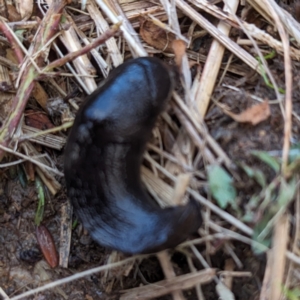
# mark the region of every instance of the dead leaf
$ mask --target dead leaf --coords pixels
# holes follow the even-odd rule
[[[22,18],[22,20],[28,20],[30,17],[32,13],[33,9],[33,0],[17,0],[16,3],[16,7]]]
[[[261,122],[267,119],[270,115],[270,110],[269,103],[267,100],[262,103],[253,106],[238,114],[235,114],[227,110],[224,110],[224,113],[228,115],[236,121],[242,123],[251,123],[252,125],[256,125]]]
[[[165,52],[173,52],[172,46],[172,42],[176,39],[175,38],[174,34],[166,32],[164,29],[156,24],[151,20],[147,20],[144,18],[140,18],[140,32],[139,32],[142,38],[146,43],[155,48],[159,50],[161,50]]]
[[[53,268],[57,267],[59,259],[58,260],[58,255],[54,241],[52,236],[48,229],[44,225],[40,225],[36,227],[36,237],[41,250],[47,263]]]
[[[54,126],[46,114],[42,112],[31,110],[27,110],[25,113],[25,124],[31,127],[33,127],[37,129],[44,130],[54,128]]]
[[[7,6],[8,20],[11,22],[16,22],[21,20],[22,18],[20,14],[18,12],[15,6],[8,4]]]
[[[32,92],[32,95],[44,110],[47,111],[47,107],[48,99],[49,99],[48,95],[44,89],[39,82],[36,82]]]
[[[175,61],[177,66],[181,69],[182,60],[184,55],[186,51],[186,43],[182,40],[175,40],[172,42],[172,46],[175,56]]]

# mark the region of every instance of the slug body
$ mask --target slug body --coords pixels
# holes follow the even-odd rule
[[[65,175],[68,195],[80,220],[95,241],[103,246],[129,254],[142,253],[151,253],[175,246],[197,231],[201,223],[200,209],[197,203],[192,200],[186,205],[162,209],[146,192],[141,181],[140,169],[144,151],[158,116],[164,109],[173,89],[172,77],[166,65],[157,58],[137,58],[126,62],[112,71],[110,75],[100,87],[85,100],[78,113],[68,139],[65,152]]]

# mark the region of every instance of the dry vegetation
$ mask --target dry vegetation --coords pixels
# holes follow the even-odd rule
[[[263,300],[300,299],[300,197],[298,172],[300,159],[299,137],[300,129],[300,23],[300,3],[295,0],[152,0],[87,0],[80,3],[64,0],[47,1],[37,0],[16,1],[0,0],[0,161],[0,294],[3,299],[203,299],[259,299]],[[62,161],[62,154],[68,130],[85,95],[90,94],[112,69],[130,57],[154,55],[181,68],[177,86],[167,110],[160,119],[148,147],[142,172],[146,188],[161,206],[180,204],[192,197],[201,203],[204,221],[198,236],[180,245],[175,249],[148,256],[125,257],[119,253],[109,251],[95,244],[78,224],[74,224],[72,211],[65,194]],[[40,233],[34,227],[42,222],[44,231],[51,232],[59,254],[59,266],[51,269],[44,259],[54,266],[47,256],[56,255],[50,247],[42,258],[37,243]]]

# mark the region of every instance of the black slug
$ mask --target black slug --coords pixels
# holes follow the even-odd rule
[[[198,230],[201,224],[201,218],[200,209],[196,201],[192,200],[185,206],[179,206],[163,209],[147,194],[141,181],[140,169],[144,151],[158,116],[164,109],[173,89],[173,82],[171,73],[166,65],[157,58],[144,57],[130,60],[113,70],[103,84],[88,97],[81,107],[77,115],[68,139],[65,151],[65,175],[68,195],[80,220],[95,241],[103,246],[129,254],[144,253],[150,253],[174,247]]]

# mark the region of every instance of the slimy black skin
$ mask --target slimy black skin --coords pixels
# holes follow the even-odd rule
[[[127,254],[146,253],[151,253],[174,247],[196,232],[201,224],[200,208],[194,200],[190,200],[187,205],[162,209],[146,192],[141,180],[140,168],[145,149],[158,116],[164,109],[173,89],[173,85],[171,73],[166,65],[158,59],[148,57],[130,60],[113,70],[103,84],[86,99],[78,113],[68,139],[65,151],[65,175],[68,195],[74,207],[75,212],[85,228],[96,242],[103,246],[120,251]]]

